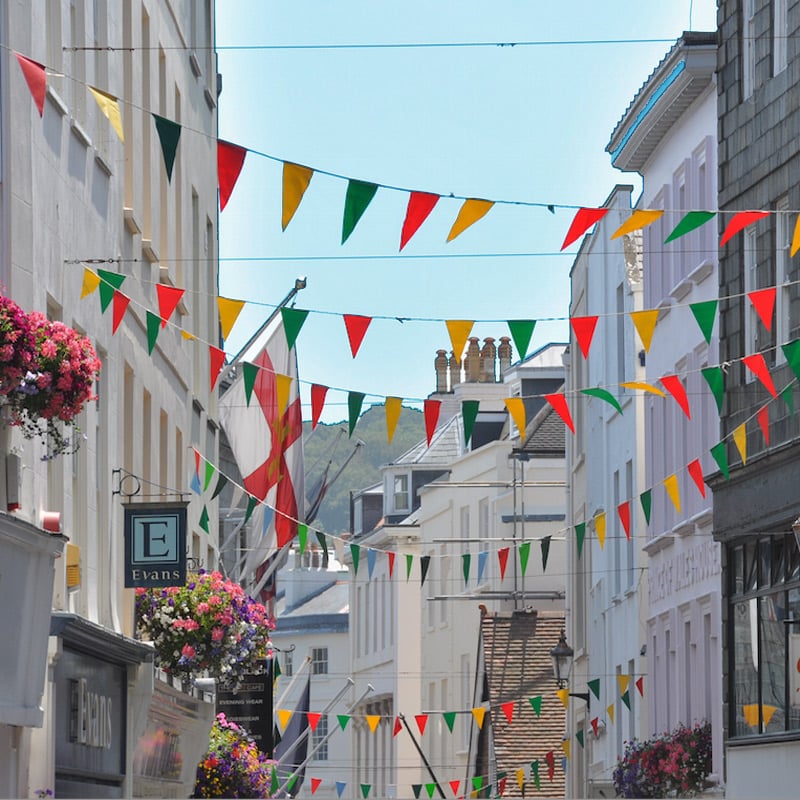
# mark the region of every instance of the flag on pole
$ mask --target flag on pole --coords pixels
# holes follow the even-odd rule
[[[247,360],[258,368],[248,406],[244,378],[241,371],[221,397],[219,404],[219,417],[242,477],[243,488],[260,503],[252,526],[256,534],[246,558],[242,579],[255,576],[254,583],[263,585],[268,560],[295,537],[304,509],[302,430],[302,414],[298,390],[296,352],[288,347],[280,315],[275,317],[258,341],[263,343],[255,358]],[[278,397],[278,375],[292,377],[288,401],[282,409]]]
[[[310,674],[299,699],[298,704],[287,725],[280,742],[275,746],[274,757],[278,764],[278,773],[280,786],[287,782],[294,775],[291,792],[292,796],[297,796],[304,779],[305,763],[307,759],[310,730],[308,719],[308,714],[310,707]],[[284,792],[277,796],[285,796]]]

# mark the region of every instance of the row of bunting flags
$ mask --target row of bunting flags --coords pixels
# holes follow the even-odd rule
[[[325,172],[327,176],[337,177],[347,181],[343,213],[341,243],[345,244],[380,188],[396,188]],[[297,211],[315,173],[314,168],[275,158],[283,164],[281,229],[286,229]],[[217,139],[217,164],[220,210],[225,209],[244,165],[249,148]],[[442,195],[423,191],[403,189],[409,196],[398,249],[403,250],[434,209]],[[463,201],[447,237],[449,243],[486,215],[495,204],[512,202],[466,197]],[[40,116],[43,116],[47,82],[47,70],[45,66],[15,51],[15,55]],[[179,123],[153,113],[154,123],[158,134],[167,175],[170,181],[182,129]],[[575,242],[609,212],[609,208],[578,207],[562,245],[562,251]],[[87,84],[88,89],[119,138],[125,141],[119,99],[105,90]],[[760,210],[734,211],[720,239],[721,247],[746,227],[769,215],[783,212]],[[666,244],[678,239],[714,219],[718,212],[703,210],[688,210],[665,240]],[[660,218],[666,211],[658,209],[638,209],[611,235],[613,239],[646,227]],[[791,246],[791,257],[800,249],[800,216],[798,217]],[[513,205],[537,205],[555,212],[556,204],[535,203],[527,204],[514,201]]]

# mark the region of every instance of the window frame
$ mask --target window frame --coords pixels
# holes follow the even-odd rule
[[[311,674],[316,675],[328,675],[329,659],[329,652],[327,647],[311,647]]]

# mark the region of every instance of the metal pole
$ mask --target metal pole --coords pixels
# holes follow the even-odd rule
[[[293,675],[290,682],[279,699],[276,701],[275,706],[280,707],[288,694],[291,690],[298,679],[311,662],[311,657],[307,655],[297,670]]]
[[[444,798],[445,794],[440,785],[430,764],[411,731],[403,714],[399,714],[398,717],[403,724],[414,745],[438,790],[440,797]]]

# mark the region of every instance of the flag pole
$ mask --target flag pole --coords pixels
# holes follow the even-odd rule
[[[293,675],[289,683],[279,699],[275,702],[275,707],[281,707],[284,700],[295,684],[298,679],[311,662],[311,656],[307,655],[298,669]]]

